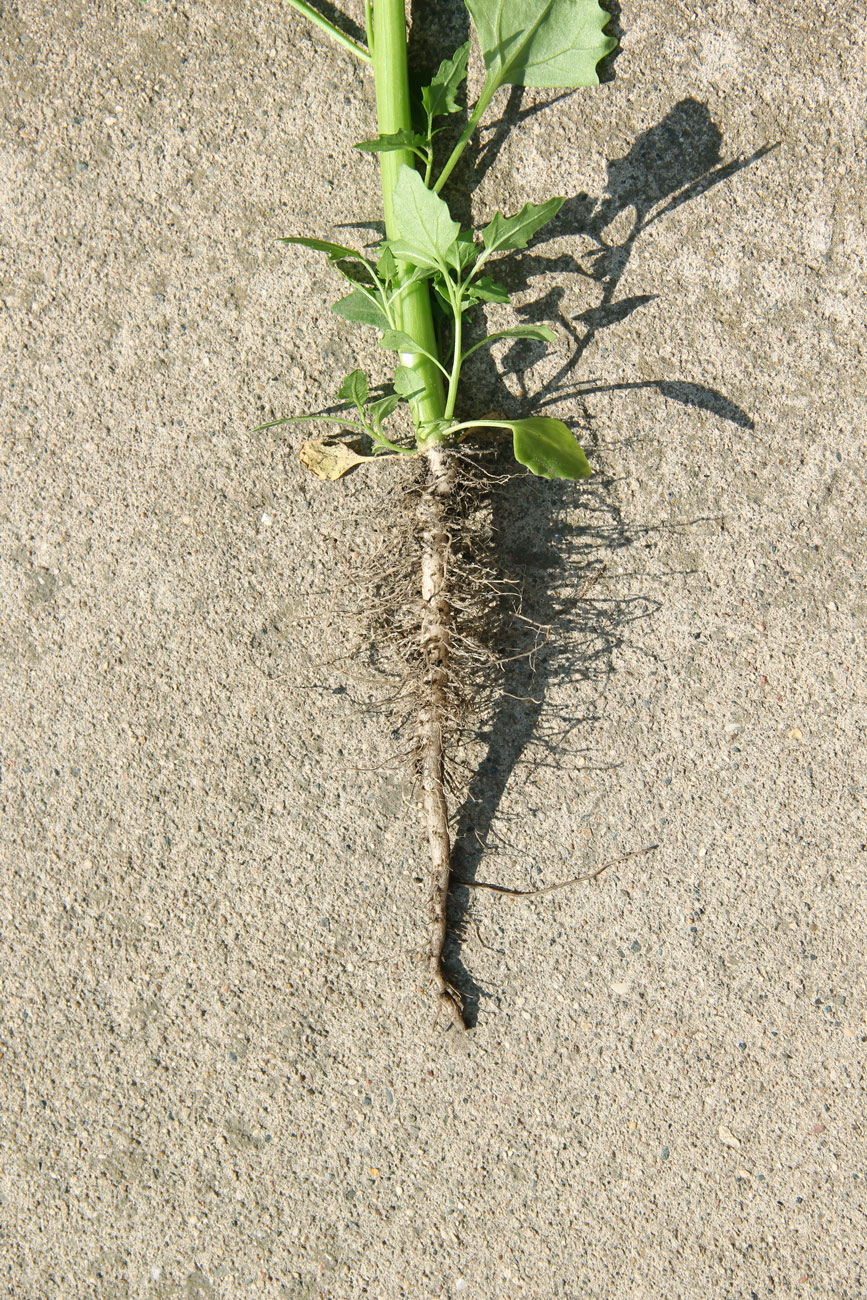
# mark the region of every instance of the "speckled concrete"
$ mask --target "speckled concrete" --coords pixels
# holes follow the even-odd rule
[[[14,1300],[465,1297],[469,1300],[734,1300],[864,1296],[864,876],[865,156],[867,24],[855,0],[624,4],[615,80],[592,92],[516,96],[471,204],[477,218],[558,192],[570,197],[557,226],[510,270],[523,318],[551,319],[563,340],[548,358],[506,350],[475,374],[481,401],[576,419],[598,475],[584,488],[513,485],[497,507],[510,562],[524,568],[530,613],[556,622],[532,681],[515,669],[455,801],[481,825],[488,851],[464,834],[465,869],[515,887],[551,883],[655,842],[658,850],[618,862],[594,882],[531,903],[475,892],[450,962],[476,1001],[476,1026],[463,1041],[433,1024],[419,965],[426,941],[423,840],[386,718],[366,706],[376,693],[364,625],[351,610],[365,553],[387,541],[397,493],[387,465],[328,486],[304,474],[288,436],[250,432],[264,418],[324,404],[355,362],[384,377],[383,354],[327,310],[338,289],[320,258],[273,242],[298,231],[343,237],[378,213],[376,164],[350,147],[373,129],[371,77],[276,1],[47,5],[0,6],[0,325],[0,689],[2,693],[0,1291]],[[443,27],[417,13],[432,50]]]

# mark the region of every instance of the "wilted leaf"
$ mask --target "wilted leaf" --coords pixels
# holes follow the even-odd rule
[[[303,465],[322,480],[333,481],[341,477],[357,465],[372,458],[359,455],[344,443],[329,444],[319,441],[306,441],[299,447],[299,457]]]

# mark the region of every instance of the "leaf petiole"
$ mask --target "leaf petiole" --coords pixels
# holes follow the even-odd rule
[[[464,130],[461,135],[435,184],[432,188],[434,193],[438,195],[463,153],[469,141],[501,83],[495,74],[489,71],[486,76],[482,91]]]
[[[338,43],[362,61],[368,64],[372,64],[372,53],[344,33],[304,0],[285,0],[289,5],[328,34]]]
[[[300,415],[293,417],[286,417],[263,424],[254,428],[251,432],[260,432],[284,424],[306,421],[338,424],[358,430],[364,433],[370,432],[364,425],[356,421],[338,416],[312,415]]]

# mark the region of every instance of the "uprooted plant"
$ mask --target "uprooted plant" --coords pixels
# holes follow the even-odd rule
[[[462,113],[457,100],[467,73],[469,42],[461,46],[414,99],[410,92],[404,0],[365,0],[367,49],[355,42],[302,0],[288,2],[373,69],[379,134],[355,147],[380,154],[385,237],[367,253],[321,238],[290,236],[283,241],[322,252],[352,288],[332,309],[349,321],[377,328],[381,348],[397,355],[391,390],[373,399],[367,377],[356,368],[344,380],[335,397],[354,414],[296,414],[260,427],[313,419],[340,426],[330,440],[304,443],[302,458],[322,478],[336,479],[355,465],[384,457],[417,457],[426,469],[417,511],[420,611],[416,633],[416,661],[420,666],[417,736],[420,780],[431,859],[431,941],[428,971],[439,1002],[457,1026],[463,1028],[461,997],[441,969],[451,864],[448,811],[444,786],[444,734],[454,688],[453,614],[457,598],[452,570],[449,504],[458,482],[456,447],[467,440],[510,433],[515,459],[534,474],[551,479],[583,479],[592,470],[566,423],[550,417],[503,419],[457,417],[462,370],[467,359],[482,347],[505,337],[554,342],[557,336],[546,325],[525,325],[499,330],[468,343],[473,313],[483,304],[505,304],[510,296],[492,275],[498,256],[522,249],[558,212],[565,199],[556,196],[507,216],[498,212],[478,231],[460,229],[441,193],[499,88],[508,85],[566,89],[597,84],[596,65],[617,43],[602,30],[610,17],[595,0],[466,0],[486,66],[482,89],[452,150],[436,175],[435,143],[451,117]]]

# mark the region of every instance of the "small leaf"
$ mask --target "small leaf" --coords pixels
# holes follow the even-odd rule
[[[508,422],[513,432],[513,446],[516,459],[527,467],[536,475],[550,479],[579,479],[589,477],[592,471],[582,450],[567,427],[562,421],[548,417],[533,417],[526,419]]]
[[[466,76],[470,42],[465,42],[455,53],[451,59],[443,61],[429,86],[422,88],[423,104],[430,119],[459,110],[455,97],[460,86]]]
[[[299,447],[299,457],[303,465],[321,479],[327,481],[333,481],[341,477],[356,465],[372,458],[359,455],[344,443],[330,444],[319,441],[306,441]]]
[[[390,323],[382,308],[359,289],[333,304],[331,311],[352,322],[372,325],[379,329],[384,330],[390,328]]]
[[[595,0],[466,0],[477,31],[486,67],[497,79],[497,84],[516,84],[549,88],[587,86],[599,83],[595,65],[618,44],[615,38],[604,35],[603,29],[611,17]]]
[[[408,333],[398,330],[386,330],[379,342],[379,346],[384,349],[405,353],[415,354],[425,351]]]
[[[458,236],[456,242],[459,269],[465,271],[474,264],[480,251],[474,240],[472,230],[462,230]]]
[[[481,340],[470,348],[464,354],[465,358],[487,344],[506,338],[524,338],[543,342],[552,343],[557,341],[557,335],[550,327],[543,325],[522,325],[499,331]]]
[[[379,275],[387,284],[391,284],[397,279],[398,271],[396,262],[390,248],[386,245],[377,262],[377,271]]]
[[[399,397],[395,394],[390,394],[369,404],[369,414],[374,423],[378,425],[395,411],[399,403]]]
[[[426,137],[408,130],[402,130],[397,132],[378,136],[374,139],[365,140],[354,145],[356,149],[369,152],[385,152],[403,150],[424,150],[427,144]]]
[[[337,394],[337,398],[351,403],[361,408],[367,399],[369,390],[368,382],[364,372],[356,368],[345,377]]]
[[[366,263],[364,256],[354,249],[339,245],[330,241],[306,237],[280,237],[278,242],[300,245],[319,251],[325,251],[329,256],[329,260],[334,261],[350,259]]]
[[[500,338],[512,337],[519,338],[526,338],[544,342],[553,343],[557,341],[557,335],[550,327],[543,325],[522,325],[500,331],[493,337]]]
[[[460,232],[459,224],[452,219],[446,202],[426,187],[420,174],[404,164],[400,169],[394,191],[394,215],[398,238],[391,246],[395,256],[422,265],[442,268],[448,265],[457,266],[456,239]]]
[[[477,280],[473,280],[463,288],[464,298],[468,301],[484,301],[494,303],[507,303],[511,299],[507,290],[496,282],[489,276],[482,276]]]
[[[555,197],[539,205],[528,203],[515,215],[507,218],[498,212],[489,224],[483,228],[481,232],[485,247],[489,252],[523,249],[535,233],[555,216],[565,201],[564,197]]]
[[[404,399],[410,400],[424,392],[424,384],[417,373],[412,368],[402,365],[398,365],[395,370],[394,381],[395,392]]]

